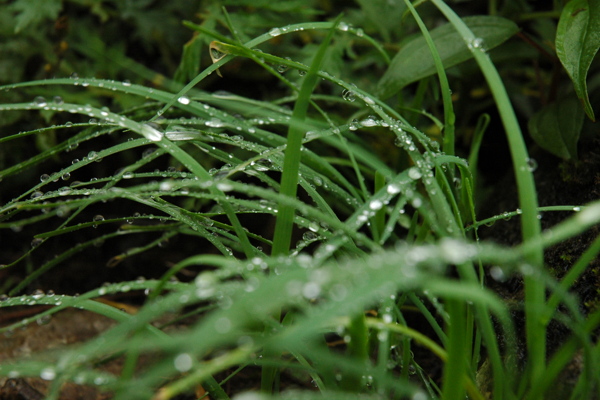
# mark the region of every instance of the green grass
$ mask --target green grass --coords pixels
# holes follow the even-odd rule
[[[442,100],[443,123],[433,117],[442,136],[432,134],[404,114],[414,106],[400,95],[391,100],[378,98],[374,88],[328,73],[327,53],[347,35],[370,47],[376,60],[386,66],[391,60],[379,40],[344,22],[344,15],[333,22],[309,22],[276,27],[249,40],[236,31],[236,14],[222,16],[234,39],[211,28],[186,22],[186,26],[214,39],[212,46],[224,55],[184,86],[168,81],[168,91],[114,80],[79,77],[31,81],[1,86],[2,93],[49,93],[60,88],[75,101],[37,98],[31,102],[1,102],[0,112],[47,116],[70,115],[76,121],[1,136],[0,145],[27,146],[32,137],[52,139],[33,156],[20,159],[0,171],[3,186],[27,187],[0,207],[0,229],[9,234],[34,233],[32,245],[0,269],[26,272],[20,281],[4,284],[0,308],[52,304],[45,312],[1,328],[6,334],[66,308],[84,309],[114,319],[118,325],[89,341],[44,358],[14,360],[0,365],[0,377],[41,376],[52,382],[47,399],[57,399],[62,382],[87,383],[115,393],[118,399],[169,399],[202,385],[213,399],[229,399],[224,383],[245,368],[258,366],[262,392],[254,398],[427,399],[542,399],[569,361],[582,353],[582,369],[571,398],[588,398],[598,390],[600,353],[591,336],[600,323],[600,311],[584,315],[570,289],[600,252],[597,238],[560,282],[543,265],[543,249],[581,234],[600,222],[600,202],[539,207],[524,138],[502,80],[492,60],[467,25],[442,0],[431,1],[465,40],[492,94],[508,139],[518,190],[519,209],[478,221],[479,199],[476,195],[478,149],[487,123],[482,116],[468,159],[456,154],[455,126],[461,119],[453,107],[450,79],[424,20],[410,2],[405,1],[432,53],[440,85],[432,89]],[[90,253],[101,242],[109,266],[91,264],[89,274],[158,252],[165,243],[179,240],[182,259],[160,276],[105,284],[77,296],[49,293],[26,294],[31,285],[66,266],[73,257]],[[227,79],[227,64],[240,59],[252,62],[278,82],[280,97],[267,99],[196,89],[219,69]],[[525,279],[524,299],[526,360],[519,365],[512,306],[488,288],[483,273],[491,268]],[[319,43],[310,65],[260,49],[273,41],[308,34]],[[482,226],[509,218],[521,218],[522,242],[510,248],[478,240],[477,230]],[[93,299],[133,291],[148,294],[135,317]],[[167,333],[150,323],[172,312],[193,312],[196,321],[180,333]],[[553,319],[569,327],[573,333],[551,357],[547,357],[546,330]],[[82,92],[98,97],[125,96],[135,105],[117,111],[76,101]],[[541,232],[539,212],[573,211],[573,215],[550,230]],[[98,361],[124,354],[127,366],[119,376],[98,369]],[[436,382],[416,354],[426,352],[444,371]],[[284,372],[293,374],[307,386],[287,393]],[[159,353],[139,374],[134,371],[140,354]],[[48,171],[38,180],[29,174],[53,163],[60,165],[60,171]],[[385,149],[399,159],[391,161],[374,146],[393,144]],[[71,162],[76,148],[96,149]],[[182,282],[171,279],[191,270],[198,274]],[[143,244],[113,253],[129,240]],[[343,340],[343,346],[328,345],[325,337]],[[423,322],[411,327],[415,312]]]

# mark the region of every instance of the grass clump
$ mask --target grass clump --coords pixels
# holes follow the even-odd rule
[[[14,275],[3,284],[2,308],[45,306],[40,312],[0,328],[7,334],[67,308],[83,309],[117,321],[114,326],[96,337],[43,358],[17,358],[0,364],[0,374],[6,378],[37,377],[46,382],[46,398],[59,398],[64,382],[93,386],[124,399],[214,398],[296,398],[493,399],[541,398],[572,359],[583,358],[570,392],[573,398],[591,398],[598,389],[598,351],[592,335],[600,323],[598,311],[583,312],[571,288],[598,254],[598,239],[580,256],[564,278],[553,276],[544,265],[544,249],[587,231],[600,222],[600,203],[539,206],[527,146],[505,85],[489,52],[516,34],[515,22],[493,15],[461,19],[449,5],[437,0],[419,10],[407,0],[390,9],[404,20],[400,29],[385,21],[369,31],[349,23],[388,10],[382,2],[360,3],[366,17],[352,9],[332,20],[268,26],[259,33],[255,25],[242,26],[250,17],[246,7],[230,11],[213,8],[202,24],[183,23],[196,36],[187,44],[175,77],[188,83],[165,80],[162,89],[124,80],[78,77],[32,80],[1,86],[3,96],[36,95],[28,101],[2,101],[0,112],[24,130],[0,137],[1,144],[16,151],[0,172],[3,185],[12,191],[0,208],[0,228],[31,243],[12,253],[0,270]],[[483,74],[507,137],[517,185],[518,208],[479,221],[483,180],[478,173],[479,147],[490,116],[481,116],[466,151],[457,138],[462,116],[450,89],[451,67],[467,60]],[[417,27],[421,32],[408,45],[419,49],[432,73],[424,77],[418,68],[400,70],[384,45]],[[237,68],[245,68],[273,89],[265,96],[201,89],[219,73],[226,84]],[[523,238],[511,247],[480,240],[478,230],[486,224],[519,217]],[[517,307],[488,288],[489,279],[523,278],[525,298]],[[344,53],[376,71],[385,71],[379,85],[363,81],[359,71],[339,64]],[[549,355],[546,338],[554,323],[570,327],[570,335]],[[545,232],[541,230],[540,212],[567,211],[573,215]],[[134,315],[109,304],[133,292]],[[448,30],[460,40],[449,49],[438,47],[445,36],[436,29]],[[36,115],[54,124],[35,128],[18,119]],[[239,380],[249,373],[254,394],[240,394]],[[192,59],[202,47],[213,62],[200,67]],[[428,26],[439,10],[449,24],[432,30]],[[104,369],[105,361],[118,357],[124,359],[118,371]],[[524,312],[525,332],[515,327],[514,314]],[[70,283],[50,290],[53,273]],[[35,150],[25,148],[35,137]]]

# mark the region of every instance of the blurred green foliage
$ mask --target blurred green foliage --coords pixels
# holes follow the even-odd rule
[[[213,38],[194,32],[183,26],[182,21],[188,20],[228,37],[245,42],[272,29],[294,23],[329,20],[342,13],[344,22],[356,32],[337,35],[331,44],[323,65],[324,70],[369,92],[375,92],[383,77],[392,75],[389,59],[422,38],[403,0],[358,0],[354,2],[330,0],[285,0],[281,1],[227,0],[220,1],[112,0],[0,0],[0,84],[4,84],[72,75],[129,81],[176,92],[211,62],[207,49]],[[532,129],[533,139],[546,149],[563,158],[577,155],[575,150],[561,151],[562,142],[550,146],[538,133],[545,129],[535,123],[542,120],[538,114],[556,108],[558,101],[575,93],[572,82],[557,56],[555,40],[563,5],[560,1],[543,3],[523,0],[502,2],[448,1],[462,16],[489,15],[505,18],[517,24],[520,32],[490,53],[505,82],[518,115]],[[483,143],[484,160],[489,158],[484,153],[496,153],[503,147],[504,137],[502,131],[494,132],[495,107],[484,80],[473,61],[467,61],[448,69],[457,118],[457,150],[464,156],[470,146],[476,122],[482,113],[492,114],[492,128]],[[284,96],[289,90],[266,71],[248,59],[238,58],[223,68],[224,79],[212,75],[200,84],[206,90],[224,90],[259,99],[272,99]],[[403,88],[389,103],[401,109],[409,120],[433,136],[442,134],[438,125],[423,116],[422,110],[439,119],[443,120],[437,78],[432,74]],[[301,32],[296,35],[281,35],[262,45],[260,50],[308,64],[322,39],[321,33]],[[63,92],[55,93],[23,92],[25,97],[17,99],[12,91],[5,100],[14,101],[31,99],[37,95],[62,96],[69,101],[100,106],[105,105],[125,109],[140,104],[140,99],[122,94],[96,90]],[[598,105],[599,66],[596,59],[587,57],[586,64],[589,111]],[[432,28],[446,22],[429,2],[416,2],[421,18]],[[580,136],[589,135],[593,128],[578,112],[575,126],[582,126],[569,141],[571,148]],[[23,113],[0,114],[0,125],[32,123],[23,119]],[[324,94],[340,95],[339,88],[325,84],[318,89]],[[368,41],[371,36],[388,52],[385,57]],[[344,111],[340,110],[340,118],[352,117]],[[579,76],[579,89],[587,80]],[[290,80],[300,80],[288,74]]]

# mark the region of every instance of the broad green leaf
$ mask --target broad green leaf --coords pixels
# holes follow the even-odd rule
[[[586,81],[587,72],[594,58],[600,47],[600,2],[596,0],[572,0],[565,5],[558,24],[555,44],[558,57],[572,80],[578,97],[583,103],[587,116],[595,122],[595,116],[588,97]]]
[[[180,64],[176,70],[174,80],[178,82],[186,83],[191,80],[196,76],[197,76],[200,70],[201,53],[202,47],[202,40],[200,39],[200,35],[195,34],[183,47],[183,52]]]
[[[530,120],[528,126],[530,134],[536,143],[544,149],[561,158],[566,159],[577,158],[577,144],[583,123],[584,113],[582,108],[578,100],[575,96],[570,96],[551,104],[534,115]]]
[[[393,95],[407,85],[435,73],[436,71],[433,58],[424,38],[420,36],[405,45],[396,55],[393,59],[391,65],[378,83],[378,93],[381,98],[387,98]],[[475,16],[462,19],[473,32],[477,38],[472,45],[477,47],[482,46],[488,51],[504,42],[518,31],[518,27],[511,21],[500,17],[488,16]],[[445,68],[451,67],[472,58],[472,54],[462,37],[450,23],[434,29],[430,32]]]

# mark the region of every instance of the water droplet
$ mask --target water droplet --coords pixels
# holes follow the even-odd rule
[[[321,291],[321,289],[320,285],[315,282],[308,282],[303,286],[302,291],[303,296],[308,299],[316,299],[319,295]]]
[[[337,29],[341,31],[348,31],[350,28],[352,26],[344,22],[340,22],[337,26]]]
[[[422,203],[422,199],[417,197],[416,197],[412,199],[411,204],[414,208],[417,208],[421,207]]]
[[[481,38],[476,37],[469,40],[468,41],[468,47],[471,49],[475,49],[485,51],[485,47],[484,40]]]
[[[211,118],[211,119],[205,122],[205,125],[210,127],[214,127],[216,128],[225,126],[225,124],[220,120],[216,118]]]
[[[285,73],[289,68],[287,65],[281,64],[276,67],[276,70],[281,74]]]
[[[193,359],[190,355],[186,353],[182,353],[182,354],[177,355],[174,360],[174,366],[178,371],[183,373],[188,371],[192,368],[193,364]]]
[[[96,159],[98,157],[98,153],[95,151],[90,151],[87,156],[87,159],[91,161]]]
[[[497,266],[492,266],[490,269],[490,276],[495,280],[500,282],[504,282],[507,278],[507,277],[504,271],[501,267]]]
[[[573,206],[573,211],[576,212],[577,212],[581,211],[581,207],[577,206],[575,206],[574,208]]]
[[[33,105],[39,107],[43,107],[47,105],[47,103],[46,99],[42,96],[36,96],[33,101]]]
[[[269,31],[269,35],[273,37],[277,37],[278,36],[282,33],[281,29],[277,28],[273,28]]]
[[[56,371],[52,368],[45,368],[41,371],[40,376],[41,379],[49,381],[55,379],[56,375]]]
[[[350,102],[354,102],[356,99],[355,93],[351,90],[347,89],[344,89],[342,92],[342,98],[347,101]]]
[[[415,393],[414,393],[411,400],[428,400],[430,397],[425,393],[420,391]],[[413,367],[411,366],[413,365],[409,366],[409,373],[410,371],[410,367]],[[417,372],[415,371],[412,373],[414,374]],[[413,368],[414,370],[414,367]]]
[[[303,237],[302,235],[304,241],[310,242],[318,239],[318,235],[315,232],[311,231],[306,231],[308,232],[304,232]]]
[[[360,122],[361,125],[365,127],[371,127],[376,126],[378,125],[378,121],[376,120],[374,116],[368,116],[368,117],[361,121]]]
[[[372,210],[379,210],[383,207],[383,203],[379,200],[372,200],[369,204],[369,208]]]
[[[301,76],[305,76],[307,72],[304,70],[298,70],[298,74]]]
[[[536,170],[538,165],[536,160],[532,158],[527,158],[526,161],[528,170],[532,172]]]
[[[454,177],[453,180],[454,184],[456,189],[460,190],[462,187],[462,181],[460,177]]]
[[[32,248],[38,247],[43,241],[43,239],[39,238],[34,238],[31,243]]]
[[[64,103],[64,101],[61,96],[54,96],[53,99],[53,103],[56,105],[63,105]]]
[[[46,174],[42,174],[40,177],[40,181],[43,182],[45,182],[49,180],[50,179],[50,175]]]
[[[124,80],[122,83],[122,85],[127,87],[131,86],[131,82],[128,80]]]
[[[144,151],[142,154],[142,158],[146,158],[153,154],[156,150],[156,148],[149,148],[145,150]]]
[[[186,96],[182,96],[177,99],[177,101],[181,104],[186,105],[190,103],[190,98]]]
[[[158,130],[154,127],[149,124],[143,124],[141,127],[141,131],[140,133],[147,139],[151,141],[156,142],[161,141],[163,137],[163,133]]]
[[[408,175],[411,179],[416,180],[422,177],[422,175],[420,171],[417,167],[411,167],[408,171]]]
[[[390,184],[387,188],[387,193],[391,195],[393,195],[399,193],[401,190],[400,186],[394,184]]]
[[[96,222],[104,221],[105,220],[104,216],[98,214],[93,217],[93,221]]]
[[[68,180],[70,179],[71,175],[69,172],[65,172],[61,177],[61,178],[63,181]]]
[[[229,183],[225,182],[220,182],[216,184],[217,189],[218,189],[224,192],[230,191],[233,190],[233,186]]]

